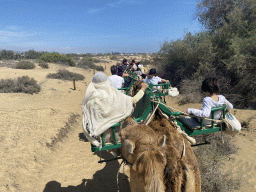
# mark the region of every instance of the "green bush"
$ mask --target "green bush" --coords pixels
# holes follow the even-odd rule
[[[34,50],[30,50],[26,52],[25,53],[25,58],[28,59],[39,59],[42,54],[44,54],[44,52],[38,52]]]
[[[76,73],[71,72],[65,69],[61,69],[56,73],[51,73],[47,75],[47,78],[58,79],[67,80],[72,81],[74,77],[76,81],[80,80],[84,80],[86,78],[83,75]]]
[[[1,79],[0,82],[0,93],[15,93],[20,92],[27,93],[31,94],[40,92],[40,87],[37,83],[33,78],[29,78],[28,76],[21,76],[23,77],[19,77],[15,80],[9,79]]]
[[[29,61],[21,61],[16,64],[16,69],[31,69],[35,68],[35,64]]]
[[[93,69],[94,69],[98,71],[104,71],[104,67],[102,66],[95,65],[94,62],[93,58],[89,57],[85,57],[77,64],[77,68],[78,67],[86,69],[90,69],[88,68]]]
[[[47,53],[43,54],[40,58],[41,61],[48,62],[55,62],[61,64],[63,64],[71,66],[75,66],[76,64],[74,60],[70,57],[66,56],[68,55],[61,54],[57,52],[53,52],[55,53]]]
[[[43,68],[49,68],[49,64],[43,61],[39,61],[39,66]]]

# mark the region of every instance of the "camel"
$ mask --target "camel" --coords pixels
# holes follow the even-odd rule
[[[123,157],[128,163],[132,165],[130,169],[130,176],[131,192],[166,192],[170,191],[175,192],[201,192],[201,184],[200,173],[196,158],[190,144],[171,124],[165,117],[155,117],[149,125],[140,124],[134,123],[121,130],[121,142],[122,144],[121,153]]]
[[[129,118],[130,123],[120,132],[122,146],[121,151],[122,156],[128,163],[132,165],[130,168],[130,185],[132,192],[201,192],[201,178],[197,160],[189,142],[184,135],[179,132],[170,122],[165,116],[161,115],[161,111],[157,110],[154,118],[148,125],[142,124],[138,124],[130,119]],[[133,91],[133,96],[139,88],[140,90],[140,82],[136,82]]]

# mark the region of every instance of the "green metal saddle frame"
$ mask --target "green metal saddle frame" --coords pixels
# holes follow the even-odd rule
[[[200,129],[194,130],[189,129],[179,118],[179,117],[184,114],[180,112],[175,112],[171,109],[167,107],[165,102],[161,100],[161,96],[163,96],[168,95],[168,91],[167,93],[163,92],[158,92],[154,93],[151,91],[153,87],[154,86],[163,86],[162,90],[169,88],[170,84],[171,83],[165,83],[167,84],[163,84],[155,85],[150,84],[148,89],[146,90],[144,95],[141,100],[137,103],[133,113],[132,116],[135,120],[138,123],[146,119],[151,111],[154,109],[156,99],[159,103],[159,107],[163,112],[169,116],[172,116],[177,123],[181,128],[184,131],[190,136],[193,136],[203,134],[216,132],[221,131],[221,126],[216,126],[214,125],[214,121],[211,122],[211,126],[209,127],[204,127],[203,124],[203,119],[201,119],[200,124]],[[91,151],[93,152],[102,151],[119,148],[121,147],[121,143],[117,141],[117,139],[115,135],[115,128],[119,126],[120,124],[121,123],[117,123],[110,127],[112,131],[114,139],[114,143],[110,144],[106,144],[104,139],[103,134],[101,134],[102,146],[101,148],[95,146],[91,144]],[[224,120],[225,116],[226,105],[222,105],[224,106],[213,108],[211,110],[211,118],[214,119],[214,112],[220,110],[222,110],[223,118]],[[105,161],[99,161],[101,162],[105,162],[109,160],[103,160]]]

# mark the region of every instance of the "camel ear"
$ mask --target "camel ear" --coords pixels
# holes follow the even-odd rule
[[[134,142],[133,142],[129,140],[125,140],[122,147],[127,149],[127,150],[129,154],[133,154],[133,153],[135,146]]]
[[[163,147],[167,146],[166,145],[166,135],[162,135],[164,136],[160,136],[158,139],[158,146]]]

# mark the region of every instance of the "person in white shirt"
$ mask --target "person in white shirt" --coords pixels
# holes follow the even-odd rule
[[[233,106],[223,95],[219,95],[220,89],[219,84],[218,86],[217,78],[212,77],[208,77],[210,78],[206,78],[202,83],[202,87],[201,88],[203,92],[204,92],[206,96],[203,100],[203,106],[201,110],[199,109],[188,108],[188,109],[184,111],[184,113],[185,115],[192,114],[199,117],[204,117],[207,118],[211,119],[211,108],[214,107],[218,107],[224,104],[226,104],[226,110],[229,111],[233,108]],[[214,113],[214,118],[216,119],[220,119],[221,115],[221,111],[217,111],[215,112]],[[212,122],[209,120],[204,120],[203,122],[205,126],[206,125],[210,124]],[[199,120],[201,118],[198,118],[198,119]]]
[[[109,79],[111,83],[111,87],[112,86],[118,89],[121,88],[122,88],[124,81],[125,80],[121,77],[117,75],[117,68],[114,64],[112,67],[111,65],[111,73],[112,75],[107,78]]]
[[[166,80],[161,78],[157,76],[156,69],[150,69],[149,73],[146,78],[145,81],[146,83],[156,85],[160,83],[165,83],[170,81],[168,80]],[[157,88],[153,88],[152,90],[153,92],[158,91],[156,90],[160,88],[158,86]]]

